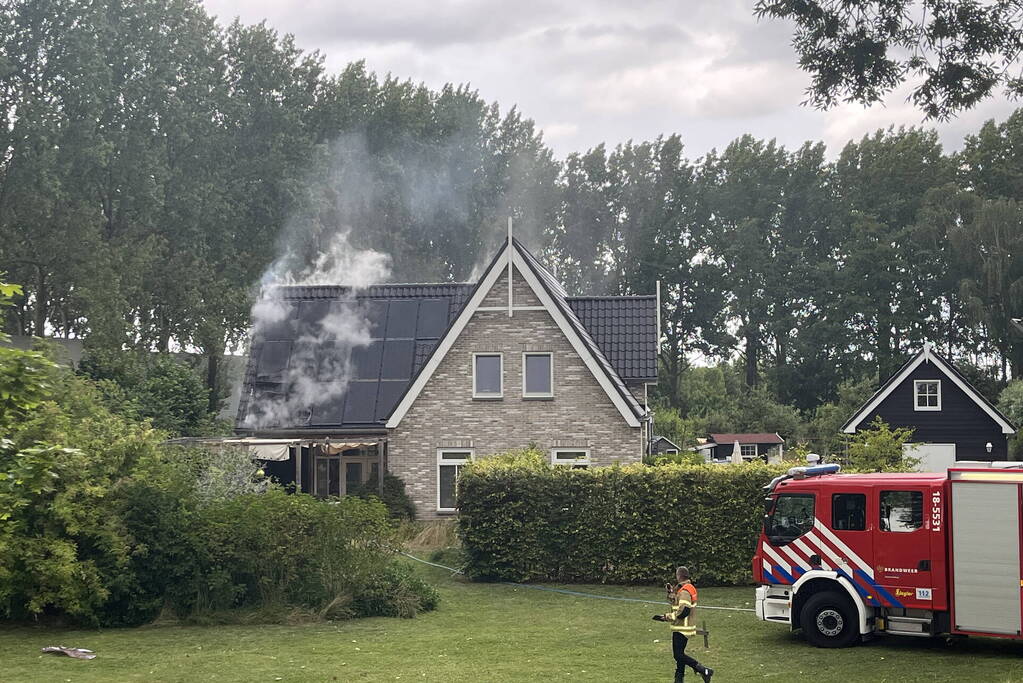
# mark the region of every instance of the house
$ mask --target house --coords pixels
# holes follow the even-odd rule
[[[676,454],[680,453],[682,449],[675,443],[666,437],[654,435],[652,438],[649,449],[650,455],[672,454]]]
[[[340,495],[383,470],[402,479],[421,519],[431,519],[454,513],[457,471],[470,460],[531,445],[539,446],[554,464],[576,467],[641,462],[651,432],[646,388],[657,380],[658,302],[656,296],[570,297],[552,274],[520,242],[509,237],[476,283],[390,284],[358,289],[324,286],[283,287],[278,292],[288,312],[278,324],[256,328],[236,424],[236,435],[266,440],[263,444],[287,444],[287,454],[267,464],[267,471],[282,482],[319,496]],[[303,363],[319,369],[339,366],[337,346],[327,342],[309,350],[302,332],[329,310],[361,310],[368,319],[370,342],[355,347],[339,365],[348,369],[344,392],[270,423],[254,419],[260,405],[289,400],[294,367]]]
[[[923,348],[882,385],[878,391],[851,416],[841,430],[848,435],[867,428],[877,416],[893,428],[909,427],[914,429],[913,442],[907,445],[911,456],[921,459],[921,469],[925,471],[942,471],[959,460],[981,461],[1006,460],[1008,456],[1008,437],[1017,430],[1004,415],[972,386],[956,368],[926,343]]]
[[[766,460],[768,455],[772,450],[777,451],[779,456],[783,454],[784,439],[776,433],[711,433],[703,447],[705,452],[709,450],[711,460],[724,461],[729,460],[733,454],[735,443],[739,443],[741,455],[747,461],[757,459]]]

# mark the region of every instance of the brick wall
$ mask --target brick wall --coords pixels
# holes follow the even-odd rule
[[[437,518],[437,449],[449,447],[472,447],[477,458],[526,446],[533,442],[548,454],[552,447],[588,447],[593,465],[638,462],[642,457],[644,442],[641,428],[630,428],[547,311],[515,311],[512,318],[505,311],[495,312],[479,311],[475,313],[399,426],[389,435],[388,470],[404,480],[421,519]],[[554,397],[550,399],[522,399],[522,352],[543,351],[553,353]],[[475,401],[472,396],[472,354],[476,352],[501,352],[503,356],[503,399]],[[513,299],[516,306],[540,306],[540,302],[516,272],[514,279]],[[507,279],[503,274],[484,300],[482,306],[507,306]]]

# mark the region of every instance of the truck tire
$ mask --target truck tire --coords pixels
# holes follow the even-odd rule
[[[836,592],[827,591],[812,595],[802,607],[800,621],[806,640],[816,647],[829,648],[850,647],[859,641],[858,619],[855,608],[846,597]]]

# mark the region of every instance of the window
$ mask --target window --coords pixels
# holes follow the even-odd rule
[[[677,454],[679,453],[678,449],[673,448],[669,448],[664,451],[665,454]]]
[[[866,529],[866,494],[834,494],[832,498],[832,529],[842,531],[862,531]]]
[[[914,409],[917,411],[939,411],[941,408],[941,403],[940,380],[914,380]]]
[[[323,456],[319,455],[315,457],[314,482],[314,492],[317,497],[341,496],[340,469],[340,459],[336,456]]]
[[[499,354],[474,354],[473,359],[474,366],[473,379],[473,398],[501,398],[503,394],[503,356]]]
[[[569,466],[574,469],[586,469],[590,464],[590,455],[589,450],[583,449],[556,448],[552,450],[552,464],[559,465]]]
[[[740,445],[740,453],[743,458],[753,458],[757,456],[757,444],[749,444],[747,445]]]
[[[437,454],[438,462],[437,466],[438,474],[438,511],[446,511],[455,512],[457,505],[457,479],[462,467],[472,459],[472,450],[459,449],[461,450],[438,450]]]
[[[551,353],[523,353],[523,397],[532,398],[548,398],[553,396],[553,362]]]
[[[773,545],[785,545],[813,529],[814,521],[815,500],[812,494],[782,494],[776,498],[765,523],[765,530],[766,534]]]
[[[880,495],[880,527],[882,531],[895,532],[910,532],[920,529],[923,525],[923,493],[918,491],[882,491]]]

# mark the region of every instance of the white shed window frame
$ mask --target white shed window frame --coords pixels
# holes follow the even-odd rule
[[[740,453],[743,458],[754,458],[758,456],[758,448],[757,444],[740,444]]]
[[[502,399],[504,396],[503,390],[504,386],[504,373],[503,352],[478,352],[472,354],[472,365],[471,370],[472,376],[473,390],[472,395],[474,399],[492,399],[490,400]],[[499,373],[500,391],[496,393],[482,393],[477,390],[477,357],[497,357],[499,360]]]
[[[937,379],[927,379],[925,380],[914,380],[913,403],[914,411],[926,412],[928,411],[932,412],[941,411],[942,397],[941,380]],[[929,396],[936,396],[936,406],[923,406],[919,405],[919,400],[921,396]],[[936,394],[923,394],[920,390],[922,385],[934,384],[937,388]]]
[[[551,461],[553,465],[573,467],[583,467],[587,468],[591,466],[591,453],[589,448],[557,447],[551,449]],[[571,460],[557,458],[560,453],[582,453],[583,457],[577,457]]]
[[[522,353],[522,394],[523,398],[554,398],[554,358],[552,352],[534,352],[531,351]],[[528,356],[546,356],[550,359],[549,366],[549,380],[550,392],[527,392],[527,383],[526,360]]]
[[[458,511],[456,507],[447,508],[441,506],[441,467],[446,466],[463,467],[474,460],[474,448],[438,448],[436,451],[437,458],[436,471],[436,476],[437,512],[444,512],[453,513]],[[463,458],[443,458],[446,453],[451,454],[462,453],[467,455]],[[457,479],[458,473],[456,470],[456,492],[457,490]]]

